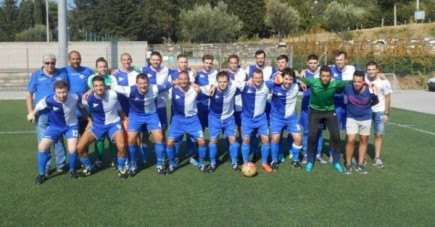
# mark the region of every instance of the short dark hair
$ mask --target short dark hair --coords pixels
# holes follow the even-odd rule
[[[59,89],[67,88],[68,92],[69,90],[69,86],[68,82],[67,82],[63,80],[59,80],[55,82],[54,86],[54,90]]]
[[[147,81],[148,83],[149,81],[149,79],[147,75],[143,73],[139,73],[136,77],[136,83],[139,79],[143,79]]]
[[[207,54],[205,54],[204,56],[203,54],[202,61],[203,62],[206,60],[212,60],[213,62],[214,58],[213,55]]]
[[[280,60],[284,59],[287,63],[289,60],[288,56],[286,55],[282,55],[284,54],[280,55],[277,57],[277,61]]]
[[[227,80],[228,81],[229,81],[229,77],[227,72],[225,71],[221,71],[217,74],[216,79],[217,80],[220,78],[226,78]]]
[[[264,54],[264,57],[266,57],[266,53],[262,50],[257,50],[255,53],[255,57],[257,57],[259,55]]]
[[[186,58],[187,60],[188,56],[185,54],[180,54],[177,56],[177,60],[181,58]]]
[[[341,55],[344,55],[344,58],[347,59],[347,53],[345,51],[339,50],[341,51],[337,51],[335,54],[335,57],[337,57]]]
[[[240,60],[238,56],[239,55],[233,54],[231,54],[228,58],[228,64],[231,58],[232,59],[237,59],[237,62],[241,61]]]
[[[359,77],[363,77],[361,78],[365,79],[365,72],[360,70],[358,70],[354,72],[353,76]]]
[[[330,73],[331,71],[330,67],[327,65],[323,65],[322,67],[321,65],[320,72],[329,72]]]
[[[108,66],[108,64],[107,60],[103,57],[99,57],[98,59],[97,57],[96,64],[96,68],[98,64],[98,63],[103,62],[105,62]]]
[[[261,74],[263,75],[263,71],[260,69],[256,68],[253,72],[254,75],[254,73]]]
[[[288,75],[290,76],[294,79],[296,78],[296,74],[294,70],[292,68],[289,67],[285,68],[282,72],[282,76],[285,77],[283,76]]]
[[[94,76],[96,77],[92,78],[92,83],[93,85],[95,81],[100,81],[104,83],[104,78],[101,76]]]
[[[150,55],[151,57],[154,56],[158,56],[160,59],[161,61],[162,57],[161,54],[157,51],[152,51]]]
[[[178,76],[179,77],[183,74],[185,74],[189,79],[189,73],[188,72],[183,70],[184,71],[180,71],[179,73]]]
[[[313,60],[317,60],[318,61],[319,60],[318,56],[314,54],[310,54],[307,58],[307,61]]]
[[[366,67],[371,66],[376,66],[376,68],[380,68],[378,67],[378,63],[375,61],[372,60],[370,61],[366,64]]]

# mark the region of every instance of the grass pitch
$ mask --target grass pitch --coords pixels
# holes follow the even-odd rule
[[[435,159],[435,116],[396,109],[391,110],[391,124],[387,125],[382,159],[387,167],[382,171],[373,167],[369,158],[368,175],[361,175],[355,172],[351,175],[337,174],[330,165],[316,164],[313,172],[308,174],[301,170],[292,169],[288,160],[282,164],[277,172],[268,174],[259,169],[259,175],[253,178],[245,178],[239,173],[235,173],[226,161],[221,164],[215,173],[205,174],[188,164],[186,160],[174,174],[162,177],[157,175],[154,166],[148,167],[133,178],[122,180],[117,177],[115,170],[107,168],[87,178],[75,180],[70,179],[64,174],[53,174],[43,185],[36,185],[34,181],[37,174],[36,155],[36,138],[33,125],[25,121],[26,114],[24,101],[0,101],[2,108],[0,115],[0,161],[2,168],[0,176],[0,226],[113,226],[117,225],[168,226],[238,226],[259,225],[338,226],[432,226],[435,221],[435,171],[433,163]],[[369,148],[369,153],[374,154],[372,144]],[[369,141],[373,144],[373,138]]]

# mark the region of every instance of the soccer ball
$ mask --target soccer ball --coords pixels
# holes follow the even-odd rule
[[[248,163],[243,164],[241,169],[241,173],[246,177],[252,177],[256,175],[257,173],[257,168],[255,164],[251,162],[246,162]]]

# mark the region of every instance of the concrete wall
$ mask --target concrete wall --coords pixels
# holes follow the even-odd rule
[[[128,52],[131,54],[135,64],[143,66],[146,62],[146,53],[148,46],[147,42],[68,42],[68,51],[76,50],[80,52],[82,56],[82,65],[87,66],[91,68],[95,68],[95,60],[99,57],[104,57],[109,63],[109,68],[118,68],[119,56],[121,53]],[[5,71],[19,69],[31,69],[31,71],[42,66],[42,57],[44,53],[50,52],[58,56],[58,42],[0,42],[0,71]]]

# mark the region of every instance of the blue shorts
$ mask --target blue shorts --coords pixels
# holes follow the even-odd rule
[[[60,139],[61,139],[63,135],[65,135],[67,139],[77,139],[79,134],[78,133],[78,125],[67,126],[63,127],[58,127],[50,125],[45,133],[43,138],[49,139],[54,141],[56,142]]]
[[[302,127],[305,134],[307,134],[309,130],[308,118],[309,114],[309,110],[301,110],[299,123],[301,127]],[[319,124],[319,129],[322,130],[326,130],[326,123],[325,125],[324,120],[321,120]]]
[[[174,115],[172,118],[171,127],[170,125],[168,139],[175,140],[179,139],[179,138],[185,134],[186,134],[190,135],[193,139],[197,140],[199,138],[204,138],[203,130],[202,129],[199,120],[197,116],[188,117],[188,118],[182,116]]]
[[[157,112],[159,121],[161,125],[162,130],[165,131],[167,129],[168,125],[167,115],[167,111],[165,107],[161,108],[157,108]]]
[[[287,134],[290,133],[301,133],[301,127],[298,122],[297,115],[295,114],[289,117],[290,118],[285,118],[277,117],[272,114],[271,117],[271,131],[272,135],[280,135],[283,129],[287,130]]]
[[[236,132],[235,117],[233,116],[229,117],[228,119],[222,120],[218,117],[215,116],[209,113],[208,117],[208,121],[209,125],[208,130],[209,128],[209,133],[210,139],[215,139],[219,138],[219,135],[221,131],[223,131],[226,138],[227,137],[236,136]]]
[[[382,135],[384,134],[384,130],[385,126],[384,119],[385,117],[384,112],[372,112],[372,120],[374,128],[374,133],[377,134]]]
[[[112,123],[114,124],[106,125],[93,125],[92,127],[88,127],[87,130],[89,130],[94,136],[97,140],[103,139],[105,134],[107,134],[112,141],[114,136],[118,131],[122,131],[122,128],[121,123]]]
[[[197,105],[198,112],[198,116],[202,129],[206,129],[204,128],[208,127],[208,122],[209,106],[205,104],[202,102],[198,102]]]
[[[343,106],[336,106],[335,111],[337,116],[338,126],[340,131],[342,131],[346,129],[346,120],[347,116],[346,112],[345,105],[341,105]]]
[[[128,128],[128,132],[135,132],[140,133],[145,131],[150,132],[156,130],[161,130],[162,128],[157,113],[151,113],[143,115],[139,115],[134,113],[130,113],[129,115]]]
[[[262,136],[268,136],[269,134],[268,125],[267,120],[266,113],[263,113],[263,114],[255,118],[251,118],[247,117],[242,114],[242,132],[243,138],[248,137],[250,137],[251,133],[256,129],[258,130],[258,134]]]

